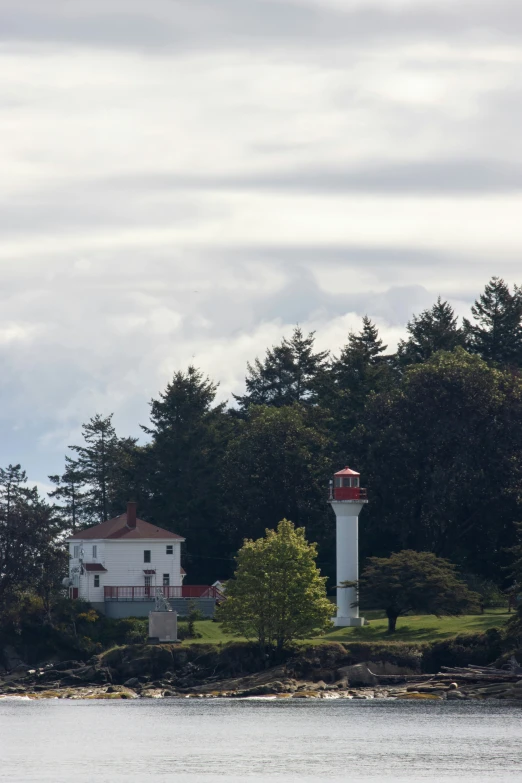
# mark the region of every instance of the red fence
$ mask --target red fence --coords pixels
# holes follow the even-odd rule
[[[222,597],[220,592],[216,587],[201,585],[167,586],[104,586],[104,600],[129,601],[154,600],[156,594],[161,593],[166,599],[183,598],[208,598],[217,599]]]

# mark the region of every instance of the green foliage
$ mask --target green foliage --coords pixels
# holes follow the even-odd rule
[[[284,408],[253,406],[245,420],[238,423],[236,435],[230,442],[222,464],[223,494],[228,500],[225,519],[230,551],[235,552],[245,536],[258,537],[276,520],[290,515],[298,526],[306,526],[309,535],[319,540],[325,550],[333,541],[334,526],[325,501],[325,490],[332,468],[330,461],[326,458],[327,441],[317,424],[317,415],[295,405]]]
[[[195,623],[203,619],[203,613],[198,609],[197,604],[192,600],[189,604],[189,611],[187,617],[187,632],[188,638],[196,638],[198,634],[197,634],[196,630]]]
[[[267,405],[279,407],[304,402],[312,402],[315,381],[324,368],[329,352],[314,352],[315,333],[311,332],[306,337],[300,328],[296,326],[290,340],[284,339],[281,344],[268,349],[263,362],[256,358],[253,364],[247,364],[247,376],[245,381],[247,393],[243,396],[234,395],[241,408],[246,409],[251,405]]]
[[[506,648],[505,640],[499,629],[492,628],[481,634],[465,634],[431,644],[424,649],[422,667],[424,672],[433,673],[439,672],[442,666],[453,667],[465,667],[469,665],[488,665],[494,662]]]
[[[305,637],[313,631],[322,631],[331,625],[332,606],[326,597],[325,581],[315,563],[316,545],[307,543],[304,528],[295,528],[291,522],[282,519],[276,531],[267,529],[266,537],[255,540],[246,540],[238,555],[235,578],[227,583],[227,599],[219,608],[218,617],[222,620],[224,629],[251,639],[257,639],[262,649],[275,646],[280,649],[293,640]]]
[[[133,438],[119,438],[109,417],[95,416],[84,427],[84,440],[67,459],[64,474],[51,477],[56,486],[52,495],[61,507],[54,512],[68,529],[121,513],[130,498],[138,501],[139,516],[187,537],[182,559],[190,582],[208,583],[231,576],[235,553],[245,537],[256,538],[277,519],[290,516],[317,544],[322,572],[335,578],[334,516],[324,501],[327,482],[334,470],[348,463],[360,470],[371,501],[363,513],[361,529],[361,556],[386,556],[401,549],[429,551],[452,560],[466,573],[506,588],[513,560],[522,559],[514,550],[522,496],[522,380],[518,368],[522,366],[522,290],[493,277],[461,328],[450,304],[439,298],[432,307],[411,318],[396,355],[389,355],[374,322],[365,315],[359,332],[350,334],[339,354],[317,350],[314,333],[304,333],[299,327],[248,367],[245,394],[235,398],[240,405],[228,411],[216,401],[217,385],[194,366],[176,373],[164,392],[151,402],[149,425],[143,428],[150,441],[141,448]],[[15,466],[11,481],[14,493],[19,485]]]
[[[486,608],[502,607],[507,608],[507,596],[505,592],[500,590],[497,584],[492,579],[485,579],[473,574],[464,574],[463,578],[470,590],[478,594],[480,598],[481,611]]]
[[[84,498],[81,488],[85,482],[83,472],[80,468],[77,462],[68,456],[65,456],[65,472],[61,475],[50,475],[49,479],[56,487],[53,491],[49,493],[49,497],[54,498],[61,502],[55,508],[56,513],[60,515],[64,522],[64,527],[74,534],[83,517],[83,510],[82,505]]]
[[[368,397],[394,387],[396,379],[392,364],[384,353],[387,347],[380,338],[377,327],[368,317],[364,315],[361,331],[357,334],[353,332],[349,334],[347,344],[342,348],[339,358],[334,358],[327,371],[323,371],[316,380],[317,395],[321,406],[329,410],[331,417],[329,424],[329,436],[332,442],[332,449],[338,455],[338,459],[343,465],[350,450],[351,431],[358,422],[363,411]]]
[[[407,329],[409,336],[406,341],[399,341],[398,350],[398,358],[401,363],[406,364],[421,363],[427,361],[435,353],[439,351],[451,351],[460,346],[463,347],[465,342],[463,331],[458,326],[458,320],[450,304],[439,297],[432,308],[424,311],[418,316],[413,316],[412,320],[408,322]]]
[[[468,589],[465,583],[457,577],[455,565],[429,552],[418,552],[405,550],[391,555],[387,558],[370,557],[359,581],[360,600],[366,606],[374,608],[383,608],[388,618],[388,632],[395,633],[397,617],[410,613],[442,615],[458,615],[479,609],[479,596]]]
[[[143,429],[152,439],[145,461],[145,512],[150,520],[179,534],[187,537],[187,562],[190,566],[192,579],[203,578],[203,574],[220,543],[220,532],[216,525],[220,504],[219,475],[217,468],[221,460],[225,441],[231,424],[222,404],[215,404],[217,386],[193,367],[189,367],[187,373],[177,372],[164,393],[151,402],[151,427]]]
[[[361,425],[353,434],[353,448],[357,455],[357,463],[369,487],[370,499],[361,536],[363,554],[381,554],[400,549],[426,550],[454,559],[465,571],[498,581],[508,557],[504,549],[514,542],[515,531],[513,521],[518,515],[518,503],[522,495],[522,380],[510,373],[493,369],[477,356],[471,356],[460,348],[451,353],[439,352],[426,363],[409,368],[399,389],[369,399]]]
[[[477,353],[485,360],[498,363],[522,366],[522,290],[516,285],[512,293],[503,279],[494,276],[486,286],[484,291],[471,309],[475,324],[464,318],[464,330],[469,347],[472,352]]]
[[[59,547],[54,543],[60,529],[60,525],[51,508],[39,497],[36,488],[30,489],[25,486],[27,479],[19,464],[5,469],[0,469],[0,597],[15,590],[24,590],[38,583],[48,587],[50,573],[54,573],[59,557]]]
[[[106,417],[97,414],[82,426],[83,444],[69,447],[77,454],[77,459],[66,462],[66,470],[63,476],[51,476],[50,478],[57,487],[50,495],[65,500],[62,513],[69,514],[71,529],[80,520],[88,524],[94,524],[105,521],[111,516],[121,513],[124,504],[129,498],[128,490],[131,483],[129,472],[129,462],[133,463],[136,458],[136,439],[130,438],[119,439],[112,423],[113,413]]]
[[[92,609],[89,604],[81,600],[72,600],[55,596],[48,607],[41,596],[31,592],[20,592],[16,595],[12,594],[0,605],[0,648],[7,644],[15,646],[30,665],[56,655],[65,658],[78,658],[83,660],[113,645],[140,644],[146,642],[148,634],[148,619],[128,618],[117,620],[108,618]]]

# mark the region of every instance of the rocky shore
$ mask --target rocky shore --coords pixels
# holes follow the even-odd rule
[[[298,655],[277,666],[232,677],[232,669],[238,668],[238,661],[230,659],[230,653],[178,647],[171,645],[151,645],[118,648],[84,662],[71,660],[51,663],[31,670],[20,660],[10,659],[15,665],[0,675],[0,697],[23,697],[31,699],[96,699],[179,698],[354,699],[444,700],[497,699],[522,704],[522,671],[515,662],[500,669],[492,667],[473,667],[443,670],[437,674],[420,674],[386,661],[371,661],[342,665],[347,656],[345,650],[316,650]]]

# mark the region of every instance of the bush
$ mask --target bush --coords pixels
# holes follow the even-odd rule
[[[507,607],[508,602],[506,594],[502,592],[496,583],[491,580],[484,579],[474,574],[465,574],[464,580],[470,589],[479,594],[482,608],[496,608]]]
[[[423,671],[427,673],[435,673],[440,671],[442,666],[453,667],[465,667],[469,664],[478,665],[488,665],[494,662],[502,653],[505,646],[504,637],[498,629],[492,628],[483,633],[478,634],[462,635],[432,644],[425,648],[422,663]]]
[[[200,638],[203,636],[198,632],[196,631],[194,623],[190,624],[190,622],[179,622],[178,625],[178,640],[181,641],[188,639],[193,639]]]

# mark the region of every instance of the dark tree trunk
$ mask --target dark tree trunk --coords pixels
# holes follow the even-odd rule
[[[388,610],[387,610],[386,614],[388,619],[388,627],[387,634],[394,634],[396,631],[396,626],[398,615]]]

